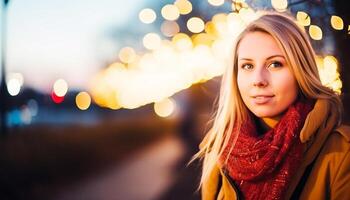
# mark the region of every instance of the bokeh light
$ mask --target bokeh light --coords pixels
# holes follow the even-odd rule
[[[154,50],[158,48],[159,48],[159,47],[161,43],[161,39],[159,35],[155,33],[149,33],[145,35],[143,39],[143,43],[144,47],[150,50]]]
[[[311,18],[310,17],[307,13],[302,11],[298,11],[296,17],[298,23],[303,26],[309,26],[311,22]]]
[[[130,47],[125,47],[120,50],[118,55],[120,60],[125,63],[130,63],[134,61],[136,57],[136,54],[134,49]]]
[[[64,100],[64,96],[57,96],[55,92],[53,91],[51,94],[51,99],[52,99],[54,103],[59,104],[63,102]]]
[[[81,92],[79,93],[78,93],[75,99],[77,107],[81,110],[87,110],[90,106],[91,102],[91,98],[89,94],[86,92]]]
[[[186,0],[176,0],[174,4],[178,9],[180,14],[183,15],[189,14],[192,10],[192,5],[190,1]]]
[[[29,109],[32,116],[36,116],[38,113],[39,109],[38,102],[34,99],[30,99],[27,103]]]
[[[172,39],[172,41],[179,50],[184,50],[191,49],[193,45],[190,37],[187,35],[183,33],[179,33],[175,35]]]
[[[190,18],[187,22],[187,28],[193,33],[199,33],[203,31],[205,27],[205,25],[202,19],[197,17],[194,17]]]
[[[309,34],[312,39],[317,40],[321,40],[322,38],[322,31],[320,27],[316,25],[310,25],[309,30]]]
[[[56,96],[61,97],[62,97],[67,93],[68,89],[68,85],[66,81],[62,79],[57,79],[59,80],[56,80],[53,86],[53,90]]]
[[[180,29],[180,28],[177,22],[175,21],[169,21],[165,20],[162,24],[161,27],[161,31],[165,36],[170,37],[174,36],[175,34],[179,33]]]
[[[139,14],[139,17],[140,21],[146,24],[148,24],[153,23],[156,19],[156,14],[153,10],[149,8],[144,8],[146,9],[141,10]]]
[[[339,94],[341,94],[342,83],[340,79],[340,75],[338,71],[338,63],[337,59],[333,56],[332,55],[328,55],[323,58],[319,57],[316,57],[316,60],[319,71],[319,73],[322,84],[330,88],[334,91]]]
[[[342,19],[343,18],[341,18],[338,16],[333,15],[331,18],[331,26],[336,30],[342,30],[344,27],[344,23]]]
[[[19,94],[21,87],[20,81],[17,79],[14,78],[10,79],[7,83],[7,89],[8,91],[11,96],[15,96]]]
[[[286,0],[271,0],[272,7],[277,11],[282,12],[283,12],[287,9],[288,5],[288,1]]]
[[[224,4],[225,0],[208,0],[208,3],[214,6],[220,6]]]
[[[154,105],[154,110],[157,115],[161,117],[167,117],[171,115],[174,112],[175,108],[175,101],[173,99],[167,98],[159,102],[155,102]]]
[[[180,15],[179,10],[176,6],[171,4],[169,4],[165,5],[161,10],[161,13],[164,19],[168,20],[173,21],[177,19],[178,19],[179,15]]]

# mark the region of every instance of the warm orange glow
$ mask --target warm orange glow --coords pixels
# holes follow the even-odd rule
[[[160,46],[161,42],[161,40],[158,34],[154,33],[149,33],[145,35],[143,39],[143,44],[147,49],[152,50],[156,49]]]
[[[180,28],[178,24],[174,21],[167,21],[167,20],[163,22],[161,26],[161,31],[165,36],[170,37],[174,36],[176,34],[180,31]]]
[[[140,21],[144,23],[149,24],[155,21],[156,17],[156,13],[151,9],[147,8],[145,9],[144,9],[139,13],[139,17]]]
[[[130,63],[134,61],[136,57],[136,54],[133,48],[129,47],[126,47],[122,48],[119,52],[119,58],[122,62],[126,63]]]
[[[191,32],[195,33],[199,33],[203,31],[204,29],[204,24],[203,20],[197,17],[194,17],[190,18],[187,22],[187,27]]]
[[[190,1],[186,0],[176,0],[174,4],[178,9],[180,14],[184,15],[189,14],[192,10],[192,5]]]
[[[54,93],[59,97],[63,97],[67,92],[68,90],[68,85],[66,81],[62,79],[58,79],[54,84],[53,89]]]
[[[77,107],[81,110],[87,110],[90,106],[91,102],[91,98],[89,94],[86,92],[80,92],[76,97],[75,99]]]
[[[169,4],[165,5],[161,10],[161,13],[163,17],[167,20],[173,21],[174,20],[178,19],[178,18],[180,14],[178,9],[175,5]]]
[[[312,39],[317,40],[321,40],[322,38],[322,32],[321,28],[316,25],[311,25],[309,28],[309,34]]]

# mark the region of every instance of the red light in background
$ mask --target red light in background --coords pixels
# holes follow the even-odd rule
[[[56,95],[54,91],[51,93],[51,97],[54,103],[55,102],[57,104],[62,103],[64,99],[64,96],[60,97]]]

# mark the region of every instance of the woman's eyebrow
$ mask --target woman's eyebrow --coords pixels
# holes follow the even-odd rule
[[[266,60],[267,60],[277,57],[286,58],[282,55],[276,54],[277,55],[273,55],[266,58]],[[248,58],[243,58],[245,57],[238,59],[240,60],[244,60],[251,61],[254,59]]]
[[[271,55],[273,56],[269,56],[269,57],[265,59],[268,60],[276,57],[280,57],[284,59],[285,57],[282,55]]]

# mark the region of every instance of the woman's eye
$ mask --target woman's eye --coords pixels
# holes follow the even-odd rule
[[[253,69],[253,65],[251,64],[243,64],[241,67],[242,69],[249,70]]]
[[[276,68],[281,67],[284,65],[280,62],[276,61],[274,62],[272,62],[268,67]]]

